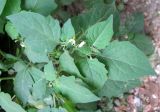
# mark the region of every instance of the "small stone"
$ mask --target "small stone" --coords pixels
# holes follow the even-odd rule
[[[134,94],[134,95],[138,95],[139,93],[139,88],[135,88],[134,91],[135,89]]]
[[[140,107],[141,106],[141,102],[140,98],[136,97],[134,99],[134,105],[135,103],[136,107]]]
[[[151,81],[156,81],[157,77],[158,76],[150,76],[149,79]]]
[[[123,0],[124,3],[127,3],[129,1],[127,0]]]
[[[146,12],[144,12],[144,16],[148,16],[148,13]]]
[[[158,97],[154,94],[153,93],[152,98],[156,99]]]
[[[120,106],[120,102],[117,98],[114,102],[116,106]]]
[[[9,75],[12,75],[16,72],[12,69],[9,69],[8,72]]]

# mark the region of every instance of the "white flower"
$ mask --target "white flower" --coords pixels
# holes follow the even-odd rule
[[[69,39],[71,40],[67,41],[73,45],[77,44],[76,43],[74,39]]]
[[[86,43],[87,42],[82,41],[78,46],[79,48],[83,47]]]
[[[24,42],[22,42],[20,43],[21,47],[25,47],[25,46]]]

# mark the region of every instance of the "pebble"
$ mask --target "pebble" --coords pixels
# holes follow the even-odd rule
[[[135,97],[134,100],[134,105],[135,103],[136,107],[140,107],[142,103],[140,99],[141,98]]]
[[[160,75],[160,64],[158,64],[155,69],[155,72],[158,74],[156,75]]]
[[[121,105],[119,100],[117,99],[113,102],[117,105],[115,106],[120,106]]]
[[[127,3],[129,1],[127,0],[123,0],[124,3]]]
[[[12,69],[9,69],[8,72],[9,75],[12,75],[16,72]]]
[[[156,99],[158,97],[154,94],[153,93],[152,98]]]

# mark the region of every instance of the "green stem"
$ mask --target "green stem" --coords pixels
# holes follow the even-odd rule
[[[5,80],[12,80],[16,77],[2,77],[1,79],[0,77],[0,81]]]

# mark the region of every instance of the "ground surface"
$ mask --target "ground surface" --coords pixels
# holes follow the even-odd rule
[[[119,99],[116,103],[118,102],[119,106],[114,109],[118,112],[160,112],[160,0],[123,0],[126,2],[125,9],[122,14],[122,18],[127,15],[133,12],[143,12],[143,13],[145,17],[145,31],[153,40],[153,42],[155,46],[155,52],[151,57],[151,62],[156,72],[156,76],[152,77],[148,77],[144,79],[144,82],[142,86],[131,91],[131,94],[127,99]],[[126,107],[123,103],[122,105],[123,100],[124,100],[127,102]]]

